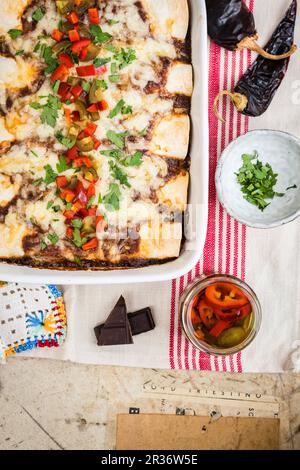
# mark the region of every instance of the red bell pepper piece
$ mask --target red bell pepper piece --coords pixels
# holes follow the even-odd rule
[[[73,122],[77,122],[80,121],[80,115],[78,111],[73,111],[72,114],[72,120]]]
[[[97,150],[102,144],[102,142],[94,137],[95,136],[92,136],[94,144],[94,150]]]
[[[100,111],[104,111],[108,109],[109,107],[109,106],[106,100],[101,100],[98,104],[98,110]]]
[[[85,192],[85,189],[83,185],[82,181],[78,180],[76,186],[76,195],[79,196],[77,195],[81,192]]]
[[[84,218],[88,216],[88,210],[85,208],[83,208],[78,211],[78,216],[81,216],[79,217]]]
[[[63,39],[64,33],[57,29],[54,29],[51,35],[54,40],[58,42],[59,42]]]
[[[65,210],[63,214],[66,219],[73,219],[75,215],[75,213],[71,210]]]
[[[100,24],[100,21],[99,12],[97,8],[89,8],[88,11],[89,20],[91,24]]]
[[[93,166],[92,165],[91,160],[87,157],[77,157],[73,162],[73,166],[76,168],[81,168],[79,167],[85,166],[89,168]]]
[[[87,196],[89,199],[94,196],[96,192],[95,189],[95,185],[92,183],[91,183],[88,188],[87,191]]]
[[[63,188],[68,184],[68,180],[67,180],[66,176],[58,176],[56,179],[56,183],[58,188]]]
[[[86,135],[83,129],[78,135],[78,140],[80,140],[86,137]]]
[[[73,228],[69,227],[68,227],[66,231],[66,233],[67,237],[71,239],[73,238],[73,234],[74,232]]]
[[[69,38],[71,42],[75,42],[80,41],[80,36],[77,30],[75,29],[71,30],[70,30],[68,34],[69,34]]]
[[[75,42],[74,43],[71,47],[72,52],[75,54],[79,54],[83,49],[87,47],[91,44],[91,40],[87,39],[82,39]]]
[[[71,87],[68,83],[64,82],[63,82],[59,84],[58,93],[60,97],[61,97],[63,101],[65,100],[70,91]]]
[[[60,63],[65,65],[69,68],[72,68],[74,66],[74,62],[73,61],[69,55],[65,53],[60,53],[58,57]]]
[[[73,11],[71,12],[67,15],[67,17],[68,21],[73,24],[73,25],[78,24],[79,20],[79,18],[78,14],[74,11]]]
[[[97,125],[95,123],[89,122],[84,130],[85,134],[88,136],[93,136],[95,133],[97,129]]]
[[[79,85],[74,85],[71,89],[71,91],[72,95],[76,98],[74,99],[78,99],[82,93],[83,92],[83,88]]]
[[[96,74],[96,70],[94,65],[92,64],[90,65],[76,67],[77,74],[81,77],[91,76],[95,76]]]
[[[72,207],[72,211],[73,211],[77,214],[80,210],[85,209],[85,205],[81,202],[79,200],[75,202]]]
[[[230,322],[222,320],[219,320],[215,325],[209,332],[209,334],[215,337],[217,337],[225,330],[231,326]]]
[[[82,49],[79,55],[79,57],[80,61],[84,61],[85,60],[88,53],[88,49],[87,47],[83,49]]]
[[[91,104],[93,105],[90,105],[87,109],[88,112],[92,113],[96,113],[98,110],[97,105],[95,104]]]
[[[72,190],[68,189],[64,189],[60,194],[61,199],[68,201],[66,202],[71,202],[75,199],[76,195]]]
[[[69,71],[68,67],[64,64],[60,64],[52,74],[51,77],[51,81],[55,82],[57,80],[63,81],[68,77]]]
[[[68,149],[67,154],[68,157],[72,160],[73,160],[78,157],[78,150],[76,146],[71,147],[73,148]]]
[[[97,208],[97,206],[92,206],[88,211],[88,215],[91,216],[96,216]]]
[[[84,251],[88,251],[92,249],[94,249],[98,247],[98,239],[95,237],[94,237],[85,244],[82,247],[82,248]]]

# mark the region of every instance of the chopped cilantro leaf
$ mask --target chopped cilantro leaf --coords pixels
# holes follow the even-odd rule
[[[240,184],[242,193],[244,194],[244,199],[256,206],[263,212],[271,203],[267,200],[271,200],[275,197],[284,197],[283,193],[274,192],[274,188],[277,183],[278,174],[274,173],[270,163],[263,164],[258,158],[257,151],[254,155],[244,154],[242,157],[243,165],[236,174],[238,183]]]
[[[108,42],[112,37],[109,33],[103,32],[100,26],[92,24],[90,27],[90,31],[92,35],[93,39],[93,42],[97,44],[99,43],[102,44]]]
[[[123,150],[125,146],[125,139],[128,135],[128,132],[120,133],[119,134],[113,131],[108,131],[107,134],[107,138],[115,145],[121,150]]]
[[[109,115],[109,118],[113,118],[119,114],[122,110],[125,105],[125,102],[122,98],[112,110]]]
[[[109,78],[110,82],[115,83],[116,83],[120,80],[120,76],[118,75],[109,75]]]
[[[126,157],[125,159],[120,162],[123,164],[123,165],[128,167],[131,166],[139,167],[142,163],[143,154],[141,151],[137,151],[134,155]]]
[[[111,19],[108,21],[108,22],[110,26],[111,26],[115,25],[119,23],[119,21]]]
[[[101,88],[104,92],[105,91],[108,89],[108,86],[105,80],[96,79],[97,86]]]
[[[41,240],[40,243],[41,250],[45,250],[46,249],[48,245],[47,244],[44,240]]]
[[[56,166],[56,168],[58,173],[62,173],[69,169],[70,167],[67,163],[66,158],[64,156],[60,156],[59,158],[59,162]]]
[[[71,224],[73,228],[81,229],[83,225],[83,222],[82,221],[78,219],[73,219],[75,220],[72,220]]]
[[[90,91],[91,86],[89,82],[85,81],[83,81],[81,85],[84,91],[87,93]]]
[[[94,64],[96,68],[100,67],[110,62],[112,60],[109,58],[95,58],[94,60]]]
[[[57,243],[59,240],[59,238],[57,234],[55,233],[49,233],[47,237],[51,244],[53,245],[57,244]]]
[[[45,123],[54,128],[56,124],[58,117],[58,112],[61,108],[61,102],[59,98],[55,96],[50,94],[47,98],[47,102],[44,104],[39,103],[35,102],[30,103],[30,107],[31,107],[36,110],[41,109],[43,110],[40,116],[41,122]],[[39,97],[41,99],[45,97]]]
[[[56,93],[58,92],[60,84],[61,83],[60,80],[55,80],[55,81],[52,87],[53,91]]]
[[[47,205],[47,209],[49,209],[53,206],[54,202],[55,201],[52,200],[48,201]]]
[[[107,44],[105,47],[106,50],[113,53],[114,54],[118,53],[118,49],[114,46],[111,44]]]
[[[118,69],[117,65],[114,61],[111,65],[111,74],[113,75],[117,73]]]
[[[81,248],[87,241],[87,239],[85,238],[81,238],[80,230],[78,228],[74,228],[73,237],[73,243],[79,248]]]
[[[44,17],[45,13],[43,9],[39,7],[35,11],[32,16],[33,20],[35,20],[37,22],[39,21]]]
[[[119,63],[119,68],[120,70],[126,67],[136,60],[137,58],[135,50],[130,48],[126,49],[122,48],[121,50],[115,53],[114,57]]]
[[[120,113],[124,114],[123,115],[132,113],[132,108],[129,104],[128,106],[122,98],[117,104],[114,109],[110,112],[109,117],[109,118],[113,118],[119,114]]]
[[[76,139],[72,139],[68,137],[63,135],[61,132],[57,132],[55,135],[55,136],[60,143],[69,149],[73,147],[76,141]]]
[[[22,35],[23,33],[23,31],[22,30],[14,29],[10,29],[8,32],[9,36],[10,34],[11,39],[15,39]]]
[[[101,151],[100,153],[101,155],[117,159],[120,159],[124,157],[124,153],[120,150],[115,149],[113,150],[109,150]]]
[[[32,183],[33,185],[34,186],[38,186],[43,182],[43,178],[40,178],[36,180]]]
[[[108,211],[112,211],[119,210],[120,206],[120,202],[121,194],[118,184],[112,183],[111,183],[109,187],[109,191],[103,198],[103,202],[105,206]]]
[[[146,127],[140,131],[139,134],[141,137],[145,137],[146,136],[148,131],[148,127]]]
[[[83,265],[82,264],[82,260],[80,259],[81,258],[75,255],[73,259],[74,262],[79,266]]]
[[[56,179],[58,175],[57,174],[49,164],[44,167],[44,168],[46,172],[45,179],[44,177],[44,181],[46,184],[50,184],[53,183]]]
[[[129,183],[127,174],[117,165],[112,161],[109,162],[110,171],[113,177],[117,180],[123,185],[128,187],[129,188],[131,187],[130,183]]]

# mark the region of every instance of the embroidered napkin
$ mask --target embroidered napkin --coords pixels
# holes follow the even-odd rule
[[[9,283],[0,283],[0,360],[15,354],[38,348],[48,348],[57,347],[63,343],[66,333],[66,318],[63,299],[61,292],[54,285],[44,286],[38,286]]]

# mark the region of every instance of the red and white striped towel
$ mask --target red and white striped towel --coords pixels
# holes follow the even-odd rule
[[[217,160],[222,150],[236,137],[253,128],[273,128],[300,134],[298,126],[300,106],[300,74],[299,59],[293,58],[286,78],[268,112],[258,119],[251,119],[237,114],[227,99],[221,101],[222,113],[226,118],[226,124],[219,123],[212,112],[213,100],[220,89],[231,89],[253,59],[248,51],[229,52],[211,43],[209,58],[209,118],[210,140],[209,211],[208,233],[203,258],[192,271],[185,276],[172,282],[122,286],[74,287],[65,287],[65,300],[67,308],[69,330],[67,342],[60,350],[51,352],[50,356],[86,363],[179,369],[228,371],[235,372],[277,372],[285,369],[300,370],[300,326],[299,322],[300,304],[300,287],[299,282],[300,250],[299,221],[272,231],[260,231],[248,229],[229,217],[217,201],[214,179]],[[259,296],[263,309],[263,322],[259,335],[248,349],[234,356],[224,357],[213,357],[194,349],[184,336],[178,317],[178,301],[185,287],[195,276],[216,271],[230,273],[247,280]],[[133,346],[101,349],[96,346],[93,329],[96,324],[104,320],[121,293],[124,294],[130,311],[149,305],[153,307],[157,328],[149,334],[136,337]],[[288,7],[290,0],[277,0],[275,7],[273,0],[247,0],[249,6],[254,11],[261,44],[268,38]],[[49,352],[44,351],[37,354],[49,357]],[[298,28],[296,42],[300,43],[300,32]],[[267,26],[264,18],[268,18]]]

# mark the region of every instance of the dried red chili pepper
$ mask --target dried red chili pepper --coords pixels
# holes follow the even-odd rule
[[[292,44],[290,48],[284,53],[272,53],[261,48],[256,42],[258,38],[255,26],[255,21],[253,15],[244,2],[244,0],[206,0],[208,33],[212,40],[222,47],[230,50],[247,49],[254,51],[266,58],[274,60],[280,60],[288,57],[295,52],[296,46]]]
[[[217,117],[224,122],[224,120],[218,111],[218,103],[221,96],[226,95],[230,97],[238,112],[249,116],[256,117],[262,115],[268,108],[287,71],[289,63],[289,58],[278,61],[271,61],[259,56],[241,78],[237,84],[233,92],[225,90],[219,93],[215,99],[214,106],[214,110]],[[288,51],[293,43],[296,18],[297,14],[297,0],[293,0],[284,18],[280,23],[275,31],[266,47],[267,51],[273,54],[279,53],[280,54]]]

